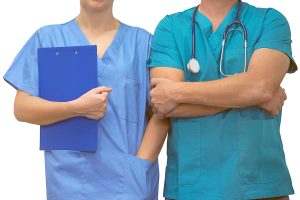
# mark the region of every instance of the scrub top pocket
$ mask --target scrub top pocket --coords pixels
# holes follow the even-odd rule
[[[200,123],[197,121],[192,121],[184,119],[180,119],[181,123],[174,126],[173,129],[173,134],[178,136],[178,141],[180,141],[178,144],[178,160],[179,164],[178,169],[179,174],[178,183],[180,185],[190,185],[196,183],[200,176],[201,172],[201,134]]]
[[[125,176],[125,181],[126,185],[124,185],[125,190],[124,191],[125,197],[126,195],[126,200],[150,200],[149,198],[149,194],[148,187],[150,183],[149,182],[148,173],[151,167],[151,163],[150,161],[139,158],[133,155],[127,155],[127,164]]]
[[[261,184],[270,183],[285,179],[285,175],[287,171],[287,168],[285,162],[283,149],[278,126],[275,124],[279,122],[275,119],[260,119],[258,120],[254,119],[240,118],[238,123],[239,135],[240,175],[243,183],[248,184]]]
[[[244,47],[232,47],[234,48],[225,47],[223,56],[222,69],[222,70],[225,75],[233,75],[239,73],[243,73],[244,71],[245,50]],[[252,54],[253,49],[248,46],[246,50],[247,52],[247,65],[246,72],[247,70],[250,59],[249,55],[253,55]],[[242,38],[240,42],[243,44],[243,41]]]
[[[118,109],[117,111],[120,117],[130,122],[137,122],[139,121],[138,117],[139,115],[138,111],[139,109],[138,108],[140,104],[139,99],[139,89],[140,85],[138,81],[131,79],[125,78],[124,80],[120,80],[120,83],[118,93],[118,105]]]
[[[120,153],[106,152],[101,152],[97,151],[96,154],[92,153],[85,153],[86,163],[82,165],[86,168],[83,170],[87,172],[94,167],[94,174],[97,174],[97,176],[89,174],[87,174],[83,181],[82,186],[84,190],[85,184],[88,183],[92,185],[85,191],[90,194],[95,194],[101,193],[101,197],[97,198],[106,199],[111,199],[111,195],[114,194],[114,200],[123,200],[124,184],[124,176],[125,171],[123,167],[124,163],[125,163],[124,159],[124,155]]]

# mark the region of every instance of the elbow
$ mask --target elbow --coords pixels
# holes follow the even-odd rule
[[[260,90],[262,91],[258,91],[256,95],[255,104],[253,105],[259,105],[259,104],[267,102],[271,100],[273,96],[272,92],[264,90]]]
[[[250,88],[246,93],[248,94],[246,94],[248,101],[248,106],[257,105],[267,102],[271,100],[273,96],[273,92],[268,86],[268,85],[267,81],[261,80],[263,81],[256,81],[253,85],[252,83]]]
[[[20,122],[24,122],[32,124],[36,124],[40,125],[39,123],[38,117],[35,116],[35,113],[32,107],[28,106],[27,100],[22,95],[22,93],[17,93],[17,95],[14,102],[14,111],[13,111],[15,119]]]
[[[20,122],[25,122],[24,115],[22,114],[23,112],[21,107],[16,104],[14,106],[14,115],[16,119]]]
[[[31,117],[33,116],[25,109],[19,106],[19,107],[15,105],[14,110],[14,115],[17,121],[22,122],[24,122],[37,125],[48,125],[48,123],[46,122],[34,120],[35,119]]]
[[[259,103],[264,103],[270,101],[273,97],[273,92],[271,87],[268,86],[270,85],[268,81],[262,80],[263,81],[259,81],[257,86],[256,86],[258,89],[257,99],[257,103],[256,106]]]
[[[28,110],[24,104],[19,101],[16,101],[15,99],[14,108],[14,115],[16,120],[20,122],[26,122],[31,123],[29,119],[30,119],[30,115],[31,115],[29,110]]]
[[[19,113],[15,112],[14,113],[15,119],[20,122],[25,122],[25,121]]]
[[[17,92],[14,103],[14,115],[16,119],[17,120],[21,122],[25,122],[25,118],[24,113],[25,113],[24,106],[24,98],[21,92]]]

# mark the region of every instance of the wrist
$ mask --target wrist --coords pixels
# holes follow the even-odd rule
[[[82,112],[81,114],[80,109],[77,103],[76,104],[76,100],[72,100],[74,101],[65,102],[64,105],[64,107],[66,111],[70,117],[75,117],[82,116]]]
[[[141,159],[146,160],[150,162],[152,163],[150,164],[153,164],[157,158],[154,158],[154,156],[151,156],[144,153],[138,152],[137,151],[136,157]]]
[[[182,103],[182,91],[184,91],[180,88],[182,88],[182,82],[176,82],[172,93],[173,98],[178,104]]]

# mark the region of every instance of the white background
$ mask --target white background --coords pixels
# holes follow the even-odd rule
[[[32,125],[17,122],[14,118],[13,113],[13,103],[15,91],[0,78],[0,196],[1,200],[46,200],[43,153],[39,151],[39,127]],[[17,53],[27,40],[39,27],[50,24],[63,23],[72,19],[79,14],[79,0],[33,0],[19,1],[13,0],[7,1],[1,0],[0,11],[0,76],[2,77]],[[295,189],[297,194],[291,197],[292,200],[300,199],[300,178],[300,164],[299,160],[300,146],[299,119],[298,114],[300,110],[300,98],[298,94],[300,84],[299,73],[288,75],[283,83],[288,95],[288,100],[285,105],[282,123],[282,139],[284,144],[287,162],[291,173]],[[152,33],[160,19],[166,15],[175,12],[197,5],[201,1],[195,0],[115,0],[114,12],[116,17],[122,21],[128,24],[142,27]],[[294,59],[300,63],[300,57],[299,53],[300,49],[300,32],[299,23],[300,15],[298,1],[294,0],[289,1],[275,0],[263,0],[257,1],[251,0],[247,0],[248,3],[261,7],[274,7],[281,11],[289,20],[292,32]],[[162,199],[162,193],[164,177],[164,171],[166,159],[165,146],[159,158],[160,160],[161,177],[160,184],[160,195],[159,199]]]

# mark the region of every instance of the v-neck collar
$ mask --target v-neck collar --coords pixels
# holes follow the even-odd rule
[[[112,52],[117,49],[120,44],[122,40],[121,39],[122,32],[124,28],[124,24],[122,22],[118,22],[120,23],[118,28],[113,39],[111,43],[102,56],[102,58],[101,59],[97,53],[98,62],[99,61],[103,63],[104,61],[108,59],[111,53]],[[79,25],[76,20],[77,19],[73,19],[70,24],[71,26],[71,28],[74,32],[76,36],[80,41],[83,45],[92,45],[87,38],[81,29]]]
[[[212,23],[209,18],[202,14],[201,12],[197,11],[196,18],[196,23],[198,23],[204,35],[208,40],[213,50],[217,48],[220,44],[221,46],[221,42],[223,35],[223,34],[228,24],[232,22],[234,20],[236,12],[237,12],[238,3],[235,3],[224,18],[216,30],[213,33],[213,28]]]

